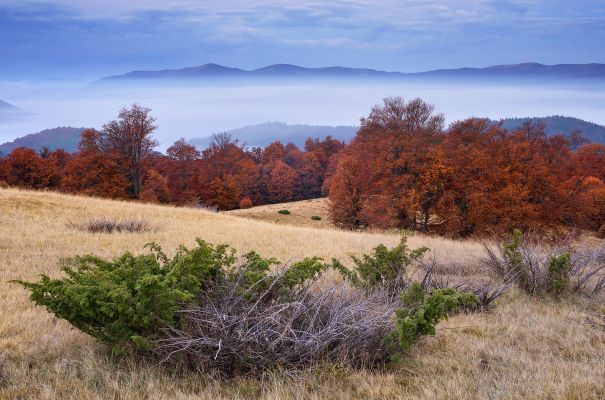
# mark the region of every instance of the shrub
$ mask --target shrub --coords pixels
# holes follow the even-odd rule
[[[108,233],[119,232],[138,233],[150,230],[149,224],[145,220],[129,219],[124,219],[120,220],[107,218],[98,218],[96,219],[90,219],[81,223],[69,222],[68,226],[72,228],[93,233]]]
[[[315,221],[320,221],[321,219],[321,217],[316,215],[315,215],[310,218]]]
[[[226,281],[218,296],[202,295],[197,303],[178,312],[186,322],[181,329],[169,329],[167,338],[159,340],[156,352],[165,361],[178,359],[179,354],[195,369],[214,368],[230,374],[240,371],[258,371],[276,367],[301,368],[324,361],[344,362],[352,366],[369,366],[395,359],[422,335],[435,334],[435,325],[453,311],[462,307],[473,307],[480,301],[472,294],[461,294],[452,289],[443,289],[428,293],[418,282],[409,289],[422,292],[422,300],[409,295],[395,296],[383,286],[368,290],[343,284],[318,290],[313,287],[319,276],[311,273],[316,268],[323,270],[329,268],[329,264],[317,263],[318,259],[308,259],[305,263],[284,268],[270,278],[270,282],[252,298],[232,294],[242,293],[241,280]],[[304,264],[307,272],[299,279],[291,279]],[[274,289],[274,285],[289,289],[285,291]]]
[[[402,307],[395,311],[396,321],[396,325],[393,337],[398,345],[403,351],[407,351],[410,347],[420,336],[427,335],[436,335],[435,325],[442,320],[447,318],[449,313],[461,308],[471,308],[478,305],[479,300],[474,294],[468,293],[460,293],[452,288],[448,288],[430,291],[425,290],[419,283],[413,283],[406,291],[401,294],[401,299]],[[394,354],[397,358],[399,353]]]
[[[570,263],[571,261],[569,253],[565,253],[558,256],[550,256],[547,263],[548,269],[549,290],[553,292],[556,296],[560,296],[569,285],[569,277]]]
[[[92,256],[77,257],[66,261],[63,270],[68,277],[61,279],[53,279],[43,275],[38,283],[15,281],[31,291],[31,300],[39,305],[44,306],[58,317],[65,319],[78,328],[112,347],[114,351],[121,352],[128,349],[150,349],[153,341],[159,338],[159,328],[176,324],[175,311],[179,308],[178,303],[193,301],[202,289],[211,287],[222,275],[223,267],[233,264],[235,260],[233,253],[225,246],[214,247],[198,239],[196,247],[190,250],[182,246],[173,259],[168,259],[157,245],[151,244],[154,253],[136,256],[127,253],[111,261]]]
[[[219,212],[219,208],[217,205],[213,205],[196,199],[186,203],[184,206],[187,207],[196,209],[201,210],[212,213],[217,213]]]
[[[249,197],[245,197],[241,199],[239,203],[239,207],[242,209],[248,209],[253,207],[253,205],[252,201]]]
[[[291,213],[290,211],[286,209],[281,209],[283,210],[279,210],[278,213],[282,215],[290,215]]]
[[[488,307],[513,285],[516,284],[516,276],[509,276],[496,282],[491,281],[467,279],[450,282],[450,277],[446,278],[436,275],[436,271],[444,270],[448,271],[452,266],[448,265],[447,267],[442,266],[433,259],[427,263],[423,261],[422,268],[426,271],[421,281],[422,287],[426,290],[438,290],[451,288],[464,293],[473,293],[477,298],[480,303],[466,310],[485,309]],[[452,272],[444,272],[449,275]],[[457,266],[458,271],[461,266]]]
[[[603,224],[599,229],[597,232],[597,237],[601,239],[605,239],[605,224]]]
[[[497,275],[506,279],[514,278],[521,289],[531,295],[542,295],[550,293],[558,297],[566,291],[583,293],[590,296],[595,296],[605,289],[605,247],[593,249],[570,246],[569,241],[560,241],[552,244],[531,236],[522,235],[518,230],[513,233],[510,242],[499,245],[496,249],[486,243],[484,246],[486,255],[484,261]]]
[[[385,285],[396,286],[398,282],[405,277],[407,267],[414,262],[420,260],[429,249],[425,247],[412,250],[407,246],[407,238],[403,235],[400,242],[396,247],[389,249],[385,245],[380,245],[374,248],[372,254],[365,254],[360,258],[353,256],[352,260],[355,265],[353,279],[358,285],[370,287],[382,284]]]
[[[180,303],[192,302],[201,293],[220,297],[219,288],[225,287],[226,282],[236,282],[240,292],[230,294],[245,299],[256,299],[270,288],[272,297],[286,297],[290,290],[332,266],[316,258],[308,258],[291,265],[278,280],[270,272],[271,265],[279,263],[274,259],[265,259],[253,252],[246,254],[243,263],[236,267],[235,251],[224,245],[214,247],[198,238],[197,246],[191,249],[182,246],[173,258],[169,259],[156,244],[150,244],[153,253],[137,256],[127,253],[111,261],[92,256],[77,257],[66,261],[63,270],[68,277],[61,279],[51,279],[43,274],[39,283],[15,281],[31,291],[31,300],[45,307],[59,318],[63,318],[81,330],[112,346],[114,351],[121,352],[128,349],[145,350],[151,348],[152,342],[160,337],[160,329],[170,326],[178,326],[179,321],[174,315]]]
[[[239,371],[260,371],[279,366],[296,369],[305,367],[324,361],[342,361],[359,366],[388,361],[390,354],[383,339],[394,330],[393,314],[398,305],[396,297],[390,296],[383,290],[368,292],[344,284],[328,287],[318,291],[312,288],[315,279],[288,291],[286,295],[278,296],[271,284],[251,299],[231,294],[240,292],[239,282],[226,282],[218,296],[200,296],[199,301],[179,311],[179,316],[186,322],[181,329],[167,330],[167,337],[159,341],[156,351],[163,361],[187,360],[191,368],[198,369],[214,368],[231,375]],[[275,285],[286,277],[291,268],[285,268],[274,276]]]
[[[433,288],[437,281],[427,275],[420,284],[406,279],[399,280],[399,288],[408,290],[400,296],[386,280],[404,275],[405,266],[422,255],[427,249],[409,250],[404,240],[392,250],[379,245],[371,255],[362,255],[356,271],[348,271],[338,260],[326,262],[313,256],[280,268],[278,260],[249,252],[238,263],[234,250],[225,245],[213,246],[197,238],[196,246],[190,249],[182,246],[171,259],[155,244],[149,244],[150,253],[136,256],[128,253],[109,261],[93,256],[78,257],[65,261],[63,279],[52,279],[44,275],[37,283],[15,281],[30,291],[32,301],[110,346],[115,354],[130,352],[156,355],[162,362],[181,363],[197,370],[213,368],[229,375],[242,371],[260,371],[276,367],[299,368],[326,361],[345,361],[352,365],[371,365],[395,358],[421,336],[435,333],[434,326],[450,312],[460,308],[473,308],[480,302],[474,294],[462,294],[452,288]],[[323,272],[332,269],[348,278],[337,286],[316,286]]]

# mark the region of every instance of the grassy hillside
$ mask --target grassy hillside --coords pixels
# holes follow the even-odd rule
[[[313,199],[284,203],[258,206],[247,209],[238,209],[225,212],[228,214],[250,219],[281,224],[317,228],[336,228],[329,220],[328,207],[328,201],[325,197],[318,199]],[[278,212],[281,210],[286,210],[290,211],[290,215],[283,215]],[[321,217],[321,220],[312,220],[313,216]]]
[[[242,251],[254,249],[267,256],[273,256],[285,261],[311,255],[346,259],[348,255],[366,252],[379,243],[394,245],[399,241],[396,235],[361,233],[281,225],[192,209],[156,206],[70,196],[51,193],[0,189],[0,350],[0,398],[55,398],[188,399],[192,398],[213,399],[242,398],[291,399],[350,398],[354,399],[513,398],[589,399],[605,397],[603,361],[605,357],[604,307],[602,303],[579,300],[562,301],[531,299],[513,288],[489,313],[456,315],[438,327],[437,335],[421,341],[400,364],[380,371],[356,371],[331,365],[289,376],[279,373],[268,374],[261,380],[242,377],[226,381],[192,372],[172,371],[143,361],[111,359],[105,349],[91,338],[31,303],[24,289],[6,282],[12,279],[34,280],[41,273],[56,277],[61,275],[58,264],[61,257],[92,253],[111,258],[125,251],[141,252],[145,242],[156,241],[172,255],[178,244],[191,245],[196,236],[213,243],[228,243]],[[427,245],[439,260],[449,266],[449,275],[482,278],[486,275],[477,259],[483,252],[480,244],[473,241],[453,241],[416,235],[409,240],[412,247]],[[81,232],[69,227],[68,223],[101,216],[116,218],[130,217],[144,219],[152,229],[143,233],[94,234]]]

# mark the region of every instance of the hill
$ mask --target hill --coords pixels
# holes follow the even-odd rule
[[[13,279],[36,280],[41,273],[55,277],[62,276],[60,259],[78,254],[94,254],[104,257],[115,257],[126,251],[141,253],[146,242],[157,242],[171,256],[179,244],[190,246],[197,236],[212,243],[229,243],[242,252],[254,249],[264,256],[274,256],[285,262],[310,255],[347,260],[349,255],[360,255],[380,243],[392,246],[400,240],[397,234],[351,232],[280,225],[188,208],[179,208],[65,195],[55,193],[0,189],[0,260],[0,344],[1,398],[195,398],[204,399],[257,398],[271,399],[330,398],[380,399],[489,398],[527,398],[578,399],[601,398],[605,391],[605,383],[602,378],[602,363],[605,356],[605,331],[596,324],[603,310],[579,300],[559,301],[531,298],[515,289],[500,299],[489,313],[455,315],[437,327],[437,335],[421,341],[406,354],[402,363],[375,370],[351,370],[341,366],[325,365],[321,369],[282,375],[279,371],[260,380],[243,376],[225,380],[207,373],[183,370],[176,373],[149,363],[109,356],[109,350],[62,320],[57,320],[43,308],[32,306],[27,291],[8,282]],[[415,235],[409,239],[411,248],[427,245],[437,261],[446,267],[450,278],[485,279],[478,257],[482,255],[481,244],[470,240],[459,241]],[[91,234],[70,228],[69,223],[95,217],[144,219],[153,228],[143,233]]]
[[[224,213],[253,220],[270,222],[279,224],[328,229],[336,229],[335,225],[330,222],[328,210],[328,199],[324,198],[319,198],[292,202],[257,206],[247,209],[235,209]],[[289,215],[282,215],[277,212],[285,209],[291,212]],[[313,216],[321,217],[321,220],[312,220]]]
[[[556,116],[540,117],[514,118],[507,118],[502,120],[504,129],[511,130],[518,128],[528,121],[544,122],[547,135],[562,134],[569,135],[575,130],[581,131],[583,136],[591,142],[596,143],[605,144],[605,127],[594,123],[571,117],[567,117],[555,115]]]
[[[198,66],[174,69],[134,71],[123,74],[102,78],[98,82],[123,81],[138,81],[164,79],[215,79],[219,78],[240,79],[318,78],[391,79],[437,78],[458,79],[483,79],[524,80],[539,81],[543,80],[594,79],[605,80],[605,64],[592,63],[588,64],[568,64],[546,65],[535,63],[523,63],[521,64],[499,65],[480,68],[459,68],[407,73],[401,72],[390,72],[365,68],[352,68],[339,66],[331,67],[310,68],[287,64],[276,64],[252,70],[247,70],[222,66],[217,64],[206,64]]]
[[[266,122],[268,123],[257,124],[227,131],[236,139],[250,146],[265,146],[274,141],[278,140],[285,144],[290,142],[295,144],[300,148],[304,147],[304,143],[307,138],[324,138],[330,135],[334,138],[343,141],[348,141],[354,137],[358,128],[353,126],[323,126],[292,124],[292,125],[280,122]],[[188,140],[191,144],[195,145],[199,148],[206,148],[209,144],[210,140],[209,136],[204,138],[196,138]]]
[[[31,134],[18,138],[11,142],[7,142],[0,145],[0,154],[7,154],[16,148],[21,147],[27,147],[38,151],[47,146],[51,150],[62,148],[69,152],[75,151],[80,140],[80,135],[84,128],[64,127],[59,127],[51,129],[47,129],[40,132]]]

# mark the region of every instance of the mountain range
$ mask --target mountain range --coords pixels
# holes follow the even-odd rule
[[[265,146],[274,141],[278,140],[284,143],[293,143],[302,148],[306,139],[309,137],[322,139],[329,135],[336,139],[347,142],[354,137],[358,127],[352,126],[329,126],[288,124],[281,122],[268,122],[227,131],[232,137],[249,146]],[[0,145],[0,155],[5,155],[18,147],[26,147],[38,150],[47,147],[52,150],[59,148],[72,152],[76,150],[83,128],[59,127],[28,135]],[[503,127],[509,130],[516,129],[529,120],[545,123],[546,134],[551,135],[562,133],[568,135],[575,130],[580,130],[582,135],[594,143],[605,144],[605,127],[594,123],[571,117],[557,116],[534,118],[509,118],[501,120]],[[210,137],[202,137],[187,140],[200,149],[206,148],[210,142]]]
[[[535,63],[523,63],[521,64],[499,65],[481,68],[471,68],[443,69],[421,72],[404,73],[400,72],[390,72],[371,69],[340,67],[309,68],[288,64],[276,64],[252,70],[228,67],[216,64],[206,64],[198,66],[174,69],[139,71],[134,71],[121,75],[117,75],[103,78],[98,82],[121,81],[137,81],[164,79],[207,79],[228,78],[239,79],[248,78],[267,79],[290,78],[353,78],[388,79],[423,78],[444,79],[517,79],[540,80],[583,79],[605,79],[605,64],[592,63],[588,64],[568,64],[546,65]]]

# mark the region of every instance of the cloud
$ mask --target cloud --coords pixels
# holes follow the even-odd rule
[[[314,0],[212,1],[106,0],[100,1],[60,0],[47,2],[0,0],[0,58],[10,61],[0,66],[1,74],[30,73],[38,67],[62,73],[75,70],[92,71],[110,70],[117,72],[130,68],[156,68],[214,61],[245,67],[259,66],[273,62],[293,62],[311,66],[342,64],[409,71],[441,67],[525,61],[562,62],[605,61],[601,43],[605,42],[605,5],[603,1],[577,0],[573,3],[561,0],[380,0]]]

